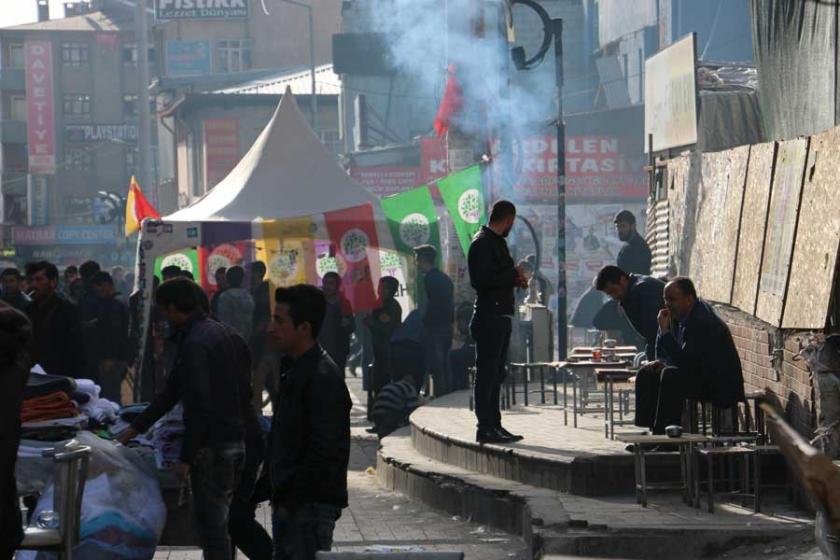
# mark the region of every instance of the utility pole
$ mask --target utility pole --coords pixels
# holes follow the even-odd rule
[[[295,0],[280,0],[280,1],[306,9],[308,14],[309,46],[310,85],[311,94],[310,105],[310,123],[313,129],[317,131],[317,115],[318,109],[316,79],[315,54],[315,37],[313,7],[306,3]]]
[[[566,246],[565,225],[566,221],[565,154],[565,125],[563,111],[563,49],[562,45],[563,19],[552,19],[552,25],[555,53],[555,76],[557,103],[557,123],[556,130],[557,152],[557,217],[558,221],[557,240],[558,275],[557,282],[557,333],[558,357],[561,361],[566,358],[568,345],[567,321],[566,256]]]
[[[137,49],[138,79],[137,88],[138,110],[138,180],[142,188],[146,190],[153,199],[153,205],[159,205],[159,197],[158,187],[156,183],[151,189],[149,168],[151,159],[150,154],[151,134],[149,84],[148,49],[148,31],[146,5],[148,0],[136,0],[135,30]]]

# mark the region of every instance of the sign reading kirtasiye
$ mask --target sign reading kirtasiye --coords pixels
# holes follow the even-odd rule
[[[247,18],[249,14],[249,0],[155,0],[157,20],[194,19],[216,19]]]

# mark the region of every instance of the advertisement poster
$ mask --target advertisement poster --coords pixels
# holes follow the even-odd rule
[[[211,59],[211,49],[209,41],[185,41],[171,40],[166,42],[166,75],[170,77],[191,77],[212,74]]]
[[[648,180],[643,168],[646,163],[645,157],[633,149],[634,140],[628,137],[604,135],[567,136],[566,143],[566,198],[568,203],[640,199],[647,196]],[[552,135],[528,137],[514,143],[513,171],[516,181],[514,186],[515,198],[519,201],[529,203],[551,203],[557,200],[557,174],[558,154],[556,137]],[[494,166],[495,177],[499,177],[501,170]]]
[[[48,41],[27,41],[25,42],[26,92],[29,170],[30,174],[54,174],[56,165],[55,148],[55,131],[52,50],[52,43]]]
[[[207,119],[204,123],[206,186],[207,190],[211,189],[228,175],[240,159],[238,119]]]
[[[449,174],[447,153],[445,141],[441,138],[431,137],[423,137],[420,144],[421,150],[421,171],[420,184],[428,184]]]

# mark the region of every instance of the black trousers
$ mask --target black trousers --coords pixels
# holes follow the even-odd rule
[[[636,407],[635,426],[649,428],[653,434],[664,434],[667,426],[681,424],[686,398],[698,398],[702,391],[696,375],[691,375],[675,367],[667,367],[658,372],[654,368],[643,367],[636,376]]]
[[[228,530],[235,556],[235,548],[241,550],[245,556],[251,560],[271,560],[273,551],[271,538],[265,529],[256,521],[256,512],[258,501],[255,497],[255,491],[266,452],[264,443],[260,440],[253,440],[246,443],[246,453],[244,466],[238,486],[234,493],[230,508]]]
[[[505,378],[508,353],[512,327],[510,318],[489,313],[475,313],[470,326],[472,336],[476,344],[475,410],[479,430],[497,428],[501,426],[500,400],[500,391]]]

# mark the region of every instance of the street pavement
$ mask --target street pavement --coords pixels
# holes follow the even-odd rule
[[[374,471],[378,441],[364,431],[369,425],[366,419],[365,401],[360,379],[349,378],[348,383],[354,403],[351,415],[353,441],[348,478],[350,505],[344,512],[336,527],[333,550],[343,552],[420,550],[425,551],[463,551],[468,559],[482,560],[523,559],[527,556],[525,544],[521,539],[504,533],[435,511],[417,502],[412,502],[400,494],[384,490],[378,485]],[[199,560],[202,556],[197,548],[159,547],[154,560]],[[270,530],[270,509],[266,503],[257,512],[259,521]]]

